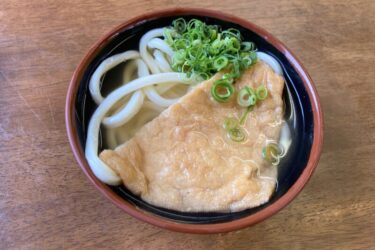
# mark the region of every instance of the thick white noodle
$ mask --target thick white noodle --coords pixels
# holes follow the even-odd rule
[[[156,49],[156,51],[155,49],[153,55],[159,67],[162,72],[172,72],[172,70],[167,60],[164,56],[164,55],[160,50]]]
[[[123,72],[123,83],[127,83],[132,80],[133,80],[133,75],[134,77],[137,67],[137,65],[135,60],[130,60],[132,61],[129,61],[125,67],[125,68]]]
[[[179,98],[172,99],[168,99],[163,97],[155,90],[154,86],[149,86],[145,88],[144,87],[144,91],[149,100],[162,107],[168,107],[173,104],[177,102]],[[149,75],[149,72],[147,66],[143,60],[141,59],[137,59],[138,71],[138,75],[139,77],[143,77]]]
[[[137,59],[136,61],[137,65],[137,69],[138,77],[142,77],[149,76],[150,74],[148,66],[143,59],[143,58],[141,59]]]
[[[114,115],[107,117],[102,121],[104,125],[109,128],[114,128],[122,125],[129,121],[133,117],[138,113],[142,106],[144,98],[144,95],[141,90],[139,90],[133,94],[129,101],[125,104],[121,105],[115,110]],[[136,60],[131,60],[125,67],[123,75],[123,85],[127,83],[132,80],[136,70],[137,66]]]
[[[161,73],[159,74],[155,74],[136,79],[121,87],[109,94],[97,108],[91,118],[89,123],[86,142],[85,155],[88,162],[95,176],[103,182],[112,185],[117,185],[121,183],[121,178],[98,157],[98,139],[101,122],[107,113],[115,103],[125,96],[137,90],[155,84],[170,82],[181,82],[187,84],[191,84],[190,79],[186,78],[186,75],[182,73]]]
[[[118,109],[114,115],[103,120],[103,124],[109,128],[115,128],[121,126],[127,122],[137,114],[142,107],[144,96],[141,90],[138,92],[134,93],[132,97],[126,105],[120,109]],[[129,76],[133,74],[132,70],[135,70],[138,66],[138,77],[142,77],[150,74],[149,73],[147,66],[141,59],[137,59],[130,62],[125,69],[125,82],[128,82]],[[153,101],[158,105],[163,107],[167,107],[177,102],[179,98],[173,99],[167,99],[160,96],[153,86],[151,86],[144,89],[149,99]],[[168,63],[164,57],[162,52],[155,50],[157,64],[162,71],[168,72],[172,71],[171,70]],[[156,44],[161,44],[169,49],[173,54],[173,52],[166,43],[164,44],[159,41],[155,41]]]
[[[120,126],[124,124],[134,117],[139,111],[142,107],[144,99],[144,95],[142,90],[137,90],[139,91],[134,92],[131,97],[130,99],[124,107],[117,113],[109,117],[104,118],[103,123],[106,127],[111,128],[115,128]]]
[[[101,78],[105,72],[118,65],[119,64],[128,60],[137,58],[141,55],[137,51],[131,50],[132,51],[127,51],[110,57],[104,60],[98,67],[93,74],[90,80],[89,87],[90,93],[96,104],[100,104],[103,100],[103,98],[100,92]]]
[[[132,102],[128,102],[131,100],[127,100],[126,103],[122,103],[118,102],[113,106],[117,106],[113,115],[109,117],[104,118],[103,124],[109,128],[114,128],[120,126],[130,120],[133,116],[137,114],[135,111],[137,110],[139,111],[142,106],[143,101],[144,97],[144,94],[139,93],[135,95],[135,92],[132,97]],[[136,68],[137,70],[137,64],[135,60],[131,60],[126,64],[123,75],[123,85],[134,79],[135,73]],[[112,136],[116,137],[116,132],[114,132]]]
[[[150,54],[147,49],[147,45],[151,39],[163,36],[163,28],[157,28],[159,29],[154,29],[149,31],[144,35],[142,37],[140,41],[139,50],[140,54],[142,58],[145,62],[150,70],[152,74],[160,73],[160,71],[156,63]]]
[[[276,73],[280,75],[283,75],[283,72],[281,67],[277,60],[273,57],[263,52],[256,52],[258,59],[268,64],[274,71]]]
[[[173,57],[174,53],[174,52],[170,46],[163,40],[159,38],[154,38],[150,40],[147,45],[148,47],[153,49],[157,49],[163,52],[169,56],[171,58]]]
[[[123,85],[134,79],[136,77],[136,73],[137,65],[135,60],[130,60],[125,66],[124,70],[123,71],[123,78],[122,76],[123,81],[122,85]],[[120,111],[126,107],[128,101],[127,99],[125,103],[118,102],[114,107],[115,111],[114,110],[113,114],[116,114],[112,116],[114,118]]]
[[[176,103],[180,98],[181,97],[170,99],[168,99],[163,97],[157,92],[153,86],[143,89],[147,97],[154,103],[162,107],[168,107]]]
[[[130,99],[126,104],[121,106],[116,110],[114,115],[104,118],[103,123],[106,127],[111,128],[115,128],[120,126],[124,124],[134,117],[139,111],[142,107],[144,99],[144,94],[142,90],[138,90],[132,95]],[[136,59],[129,62],[124,71],[124,85],[131,80],[131,76],[136,72],[134,72],[137,68],[137,64]]]

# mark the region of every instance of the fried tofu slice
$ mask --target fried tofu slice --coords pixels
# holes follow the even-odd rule
[[[260,61],[249,69],[236,81],[235,86],[237,91],[246,85],[255,88],[262,84],[268,88],[268,97],[264,100],[259,102],[249,114],[244,126],[247,133],[246,142],[235,142],[229,139],[223,126],[226,117],[232,117],[239,118],[244,110],[236,102],[234,95],[228,103],[218,103],[212,99],[210,89],[214,81],[220,78],[220,74],[216,75],[211,79],[201,83],[177,102],[165,110],[157,117],[140,129],[132,139],[112,150],[104,150],[99,157],[121,177],[125,186],[131,191],[147,202],[156,206],[187,212],[234,212],[258,206],[268,201],[275,188],[277,173],[277,169],[262,159],[262,149],[268,141],[278,141],[283,120],[283,104],[282,95],[284,84],[284,79],[278,75],[266,64]]]

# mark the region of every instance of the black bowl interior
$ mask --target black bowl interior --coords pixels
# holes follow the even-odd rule
[[[285,56],[271,44],[255,33],[237,24],[210,17],[186,15],[185,19],[197,18],[207,23],[220,25],[223,29],[230,28],[235,28],[240,30],[245,40],[249,40],[254,42],[259,50],[267,53],[275,57],[282,66],[286,84],[284,91],[284,98],[286,105],[286,113],[285,118],[291,130],[292,144],[287,154],[282,160],[279,166],[278,183],[278,187],[269,201],[264,205],[239,212],[231,213],[186,213],[165,209],[148,204],[133,194],[123,186],[111,187],[112,190],[129,202],[142,209],[162,217],[177,221],[181,223],[195,223],[193,224],[226,222],[241,218],[255,213],[273,203],[286,193],[299,177],[306,166],[312,145],[313,137],[313,114],[311,104],[307,92],[301,79]],[[96,107],[96,105],[88,92],[89,79],[96,68],[104,59],[115,54],[131,49],[138,49],[138,43],[141,36],[146,32],[154,28],[169,26],[177,16],[159,18],[147,20],[125,29],[113,36],[90,63],[81,80],[75,105],[76,109],[76,123],[78,130],[79,137],[82,148],[85,148],[86,135],[88,122]]]

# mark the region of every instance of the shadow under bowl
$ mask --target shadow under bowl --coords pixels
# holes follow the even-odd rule
[[[323,119],[319,99],[310,77],[302,65],[292,53],[279,41],[264,30],[245,20],[220,12],[201,9],[180,8],[154,12],[137,17],[125,22],[111,31],[96,43],[89,51],[77,67],[70,84],[66,101],[66,125],[71,148],[81,168],[92,183],[112,202],[129,214],[139,219],[157,226],[175,231],[195,233],[213,233],[233,231],[252,225],[269,217],[287,205],[303,188],[317,165],[321,152],[323,140]],[[273,56],[281,65],[286,83],[283,96],[286,106],[285,118],[291,131],[292,143],[286,156],[282,160],[279,166],[278,181],[278,188],[268,202],[258,207],[232,213],[186,213],[165,209],[148,204],[133,194],[123,186],[112,187],[101,182],[94,176],[85,158],[84,152],[88,122],[97,106],[89,94],[88,87],[90,78],[96,68],[104,59],[121,52],[132,49],[138,50],[139,40],[143,34],[149,30],[170,25],[172,21],[179,17],[183,17],[187,19],[196,18],[210,24],[216,24],[224,28],[235,28],[240,30],[245,40],[253,41],[257,46],[258,50]]]

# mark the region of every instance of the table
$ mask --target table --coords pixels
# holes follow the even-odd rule
[[[258,249],[268,248],[354,249],[375,247],[375,110],[375,1],[293,0],[254,1],[142,0],[77,1],[73,0],[59,1],[37,0],[32,1],[12,0],[1,0],[0,8],[0,249],[94,249],[98,248],[123,249]],[[322,156],[316,172],[302,193],[288,206],[276,215],[256,226],[232,233],[212,235],[195,235],[170,232],[139,221],[126,214],[106,200],[88,181],[78,166],[69,147],[64,124],[64,108],[66,91],[74,69],[89,47],[102,35],[121,22],[144,12],[162,8],[167,6],[192,6],[221,10],[250,20],[263,27],[285,43],[305,65],[314,81],[320,96],[325,116],[325,141]]]

